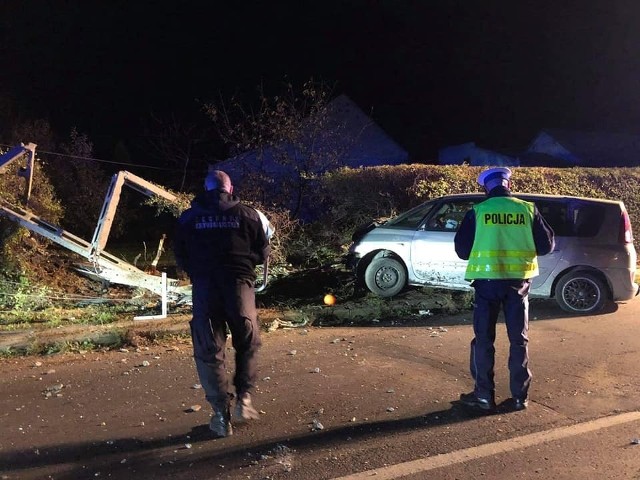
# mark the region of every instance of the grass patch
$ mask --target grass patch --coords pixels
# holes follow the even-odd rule
[[[85,353],[93,351],[105,350],[105,346],[90,340],[70,341],[59,341],[47,343],[46,342],[36,341],[27,345],[10,347],[0,350],[0,358],[12,358],[26,356],[45,356],[63,353]]]
[[[139,342],[135,340],[140,337],[132,331],[128,330],[113,329],[100,332],[94,333],[89,337],[77,339],[69,339],[46,341],[40,339],[36,339],[21,345],[16,345],[2,349],[0,349],[0,357],[5,358],[9,358],[21,356],[44,356],[65,353],[85,353],[95,351],[105,351],[126,346],[138,346]]]
[[[0,331],[12,331],[35,327],[43,329],[48,329],[74,325],[90,325],[103,326],[118,322],[124,315],[138,312],[138,308],[115,306],[95,305],[91,306],[70,308],[51,307],[36,311],[21,311],[13,310],[0,313]]]
[[[135,335],[139,338],[147,342],[164,344],[163,343],[181,342],[192,339],[189,331],[186,328],[184,332],[167,331],[166,330],[137,332]],[[132,346],[134,346],[139,342],[131,342]]]
[[[29,353],[31,355],[51,355],[63,353],[83,353],[105,349],[105,345],[102,345],[91,340],[82,340],[80,341],[64,341],[38,345],[34,346]]]

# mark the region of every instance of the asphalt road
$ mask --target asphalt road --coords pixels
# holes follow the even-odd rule
[[[468,343],[471,338],[470,313],[448,317],[432,317],[421,325],[370,326],[279,330],[264,334],[259,383],[254,402],[262,414],[259,422],[236,427],[234,436],[213,441],[206,429],[209,413],[195,375],[188,341],[178,338],[135,350],[2,360],[0,384],[0,472],[3,479],[159,478],[186,479],[360,479],[364,478],[451,479],[640,479],[640,445],[633,444],[640,436],[640,374],[636,366],[640,355],[640,302],[636,299],[593,317],[568,317],[551,302],[532,301],[531,354],[534,377],[529,410],[512,413],[502,411],[490,416],[476,415],[455,404],[459,394],[473,388],[468,372]],[[503,324],[498,331],[496,370],[498,403],[508,399],[507,342]]]

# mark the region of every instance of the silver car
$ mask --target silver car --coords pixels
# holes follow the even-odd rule
[[[623,203],[619,201],[562,196],[521,194],[515,193],[516,197],[535,203],[543,216],[553,228],[556,235],[556,246],[554,252],[538,258],[540,274],[532,280],[531,297],[554,298],[562,309],[569,312],[583,314],[599,311],[609,301],[629,300],[638,294],[638,285],[635,281],[636,255],[629,216]],[[473,205],[487,198],[484,194],[479,193],[451,195],[433,199],[381,224],[371,224],[355,232],[346,262],[371,292],[383,297],[391,297],[398,294],[407,286],[430,286],[461,290],[471,290],[470,283],[464,279],[467,262],[457,257],[454,247],[454,236],[465,214]]]

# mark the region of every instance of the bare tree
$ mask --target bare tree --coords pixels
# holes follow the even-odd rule
[[[230,155],[241,161],[250,158],[254,160],[246,169],[245,190],[253,190],[254,200],[264,203],[270,201],[290,206],[293,217],[297,217],[312,191],[314,182],[318,175],[340,164],[340,160],[350,145],[346,139],[344,125],[333,113],[330,106],[331,90],[327,85],[312,79],[304,83],[298,90],[290,83],[285,84],[282,95],[268,96],[262,85],[258,89],[258,100],[255,106],[247,106],[236,97],[227,102],[221,99],[218,103],[205,104],[205,111],[215,126],[221,138],[228,147]],[[280,167],[281,175],[275,176],[267,170],[274,164]]]
[[[29,202],[29,208],[35,213],[53,222],[59,221],[63,214],[63,209],[59,200],[59,195],[55,192],[49,174],[48,162],[51,157],[48,152],[55,149],[54,133],[47,119],[31,119],[20,121],[16,118],[11,121],[11,128],[4,139],[12,145],[33,143],[37,144],[35,170],[33,180],[32,196]],[[13,175],[3,175],[4,179],[8,184],[0,185],[0,190],[4,199],[16,198],[17,193],[22,191],[23,179]]]
[[[65,209],[63,221],[67,228],[82,236],[90,236],[98,219],[109,179],[98,163],[93,160],[93,145],[87,134],[79,133],[75,127],[70,130],[69,138],[60,145],[61,155],[50,156],[46,167],[57,194],[62,201]]]
[[[44,119],[37,119],[33,120],[17,121],[12,126],[9,141],[13,144],[25,143],[26,144],[31,142],[37,144],[39,151],[46,151],[55,150],[55,146],[54,133],[48,120]]]
[[[180,192],[184,191],[188,171],[192,164],[195,156],[197,156],[196,147],[204,143],[209,136],[206,128],[195,123],[186,123],[179,120],[172,114],[167,117],[161,117],[151,114],[151,123],[146,129],[146,140],[151,150],[151,154],[165,165],[181,171],[181,180],[176,184],[172,186]]]

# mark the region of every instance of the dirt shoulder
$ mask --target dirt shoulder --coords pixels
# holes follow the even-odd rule
[[[394,299],[381,299],[371,295],[342,300],[331,306],[323,305],[321,296],[315,304],[308,301],[297,306],[267,306],[258,298],[258,314],[260,323],[264,331],[272,331],[285,328],[301,328],[313,326],[364,326],[423,325],[435,317],[466,311],[465,305],[461,305],[450,293],[433,291],[428,292],[421,290],[410,290]],[[170,312],[166,318],[138,319],[134,313],[120,314],[117,321],[103,325],[74,324],[51,327],[44,325],[34,324],[26,328],[0,332],[0,352],[22,354],[64,350],[82,351],[91,348],[110,348],[147,346],[175,336],[188,335],[191,316],[189,309],[182,306],[178,311]],[[157,313],[153,310],[146,315]]]
[[[401,324],[412,325],[422,324],[434,317],[467,311],[470,307],[470,294],[425,288],[412,288],[391,299],[380,298],[355,285],[352,273],[338,266],[296,272],[271,280],[266,290],[256,296],[260,323],[265,331],[312,326],[397,325]],[[144,295],[132,289],[113,286],[107,288],[76,274],[70,274],[68,270],[57,273],[67,277],[67,291],[98,303],[116,305],[128,302],[139,306],[117,314],[117,320],[100,325],[80,321],[82,316],[89,314],[79,309],[59,312],[60,321],[55,323],[32,323],[26,327],[0,330],[0,352],[22,354],[64,351],[82,351],[95,348],[139,347],[160,341],[165,337],[188,334],[191,312],[188,306],[170,305],[168,317],[140,320],[134,318],[157,315],[161,312],[158,296]],[[336,303],[330,306],[323,303],[324,297],[328,292],[336,296]]]

